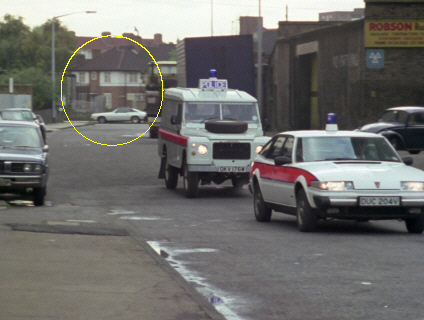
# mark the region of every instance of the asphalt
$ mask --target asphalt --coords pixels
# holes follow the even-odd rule
[[[16,222],[11,222],[10,214],[6,219],[0,211],[0,319],[20,320],[37,319],[54,319],[73,320],[77,319],[156,320],[225,320],[222,315],[138,235],[124,229],[87,227],[77,224],[54,224],[44,221],[35,222],[34,217],[16,217]],[[69,122],[46,125],[49,132],[73,127]],[[73,123],[74,127],[92,124],[89,122],[78,121]]]

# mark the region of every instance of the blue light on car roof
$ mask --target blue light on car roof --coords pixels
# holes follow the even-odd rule
[[[330,132],[338,131],[337,121],[337,117],[336,114],[332,113],[327,114],[326,131],[332,131]]]

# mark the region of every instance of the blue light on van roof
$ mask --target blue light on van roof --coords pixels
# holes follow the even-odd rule
[[[337,118],[336,114],[332,113],[329,113],[327,116],[327,122],[325,123],[330,124],[337,124]]]
[[[210,78],[216,78],[217,74],[217,71],[215,69],[211,69],[210,72]]]

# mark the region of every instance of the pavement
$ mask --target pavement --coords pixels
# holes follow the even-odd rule
[[[226,320],[223,316],[175,270],[141,238],[130,230],[104,227],[93,227],[77,224],[55,223],[39,220],[33,216],[17,216],[14,222],[0,210],[0,303],[0,319],[23,320],[59,319],[64,320],[86,319],[91,320],[101,319],[132,320]],[[46,125],[48,132],[72,127],[70,122]],[[76,121],[73,126],[88,125],[92,123]]]

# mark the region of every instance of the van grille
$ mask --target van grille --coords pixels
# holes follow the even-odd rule
[[[226,159],[245,160],[250,159],[251,152],[251,148],[250,143],[213,143],[213,159]]]

